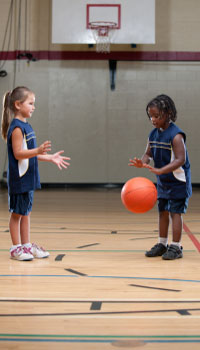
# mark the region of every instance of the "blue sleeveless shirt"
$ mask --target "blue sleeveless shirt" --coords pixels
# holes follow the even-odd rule
[[[14,118],[11,123],[8,132],[7,138],[8,160],[8,171],[7,175],[8,181],[8,190],[9,194],[16,194],[23,193],[34,190],[41,187],[40,183],[40,179],[38,167],[38,162],[37,157],[33,157],[28,159],[17,160],[14,156],[12,146],[12,132],[16,127],[21,129],[23,137],[23,149],[32,149],[37,147],[35,134],[30,124],[26,122],[23,122],[19,120]]]
[[[175,199],[187,198],[191,196],[192,192],[190,166],[187,150],[186,148],[186,159],[185,164],[181,167],[170,173],[161,175],[157,175],[157,182],[158,198]],[[171,122],[168,128],[162,131],[156,128],[152,130],[149,136],[149,143],[155,167],[160,168],[168,164],[174,160],[174,156],[172,144],[174,137],[180,133],[183,137],[185,143],[186,139],[186,134],[177,126]]]

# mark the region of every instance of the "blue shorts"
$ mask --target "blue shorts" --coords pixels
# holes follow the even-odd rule
[[[9,195],[8,199],[9,211],[9,212],[18,214],[23,216],[27,216],[32,210],[33,201],[34,191],[29,191],[29,192],[18,194],[13,194]]]
[[[187,208],[188,206],[189,198],[177,199],[169,199],[159,198],[158,201],[158,208],[159,212],[166,211],[173,213],[186,213]]]

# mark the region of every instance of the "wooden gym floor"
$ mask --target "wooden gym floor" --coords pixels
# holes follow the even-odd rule
[[[0,330],[0,349],[30,350],[34,349],[107,350],[117,348],[143,348],[149,350],[188,349],[200,349],[200,194],[200,190],[195,188],[187,213],[184,217],[184,232],[182,242],[184,249],[184,258],[173,261],[165,261],[160,258],[146,258],[143,253],[157,242],[158,233],[157,224],[157,207],[145,214],[136,215],[125,210],[120,201],[120,188],[100,188],[45,190],[36,191],[31,221],[32,240],[50,251],[50,258],[21,262],[9,259],[10,236],[8,230],[7,189],[0,189]]]

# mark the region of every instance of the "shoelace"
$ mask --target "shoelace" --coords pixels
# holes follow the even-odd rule
[[[172,245],[170,245],[168,249],[168,251],[171,251],[175,253],[179,250],[182,250],[180,248]]]
[[[153,248],[152,246],[152,250],[156,250],[160,245],[162,243],[157,243]]]
[[[24,252],[32,255],[31,251],[31,247],[26,247],[24,246],[23,248]]]
[[[33,255],[32,254],[31,251],[31,247],[28,248],[24,246],[25,247],[20,246],[11,251],[11,256],[15,256],[14,255],[16,252],[19,256],[20,255],[24,253]]]
[[[37,246],[34,242],[32,245],[32,247],[33,247],[44,252],[46,251],[41,247]]]
[[[20,254],[21,256],[22,252],[22,248],[23,247],[19,246],[18,247],[11,251],[11,256],[14,256],[15,253]]]

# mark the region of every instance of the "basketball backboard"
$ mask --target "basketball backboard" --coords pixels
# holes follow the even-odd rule
[[[150,44],[155,43],[155,0],[73,0],[52,0],[52,43],[69,44],[95,44],[95,40],[92,32],[91,23],[100,23],[104,22],[109,23],[113,23],[114,33],[110,39],[112,44]]]

